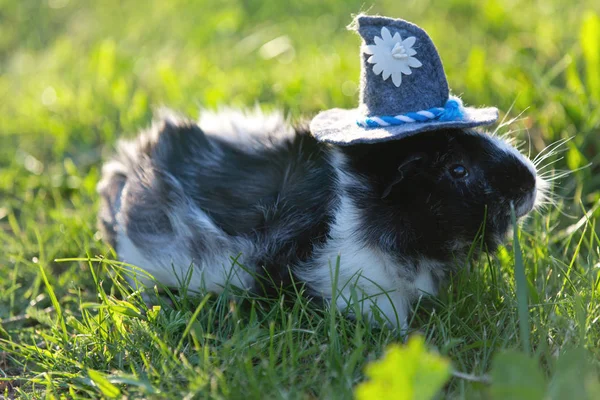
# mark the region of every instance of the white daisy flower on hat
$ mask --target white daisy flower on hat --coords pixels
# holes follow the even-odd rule
[[[387,80],[391,75],[393,83],[397,88],[402,84],[402,74],[407,75],[412,74],[411,68],[418,68],[423,65],[417,58],[413,57],[417,54],[416,50],[412,48],[416,41],[415,37],[411,36],[403,40],[397,31],[393,37],[390,32],[386,27],[382,27],[381,32],[381,37],[375,35],[374,39],[375,45],[365,45],[364,53],[372,55],[366,60],[373,65],[373,72],[377,75],[382,74],[383,79]]]

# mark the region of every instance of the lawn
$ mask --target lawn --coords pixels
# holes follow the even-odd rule
[[[599,1],[521,0],[380,1],[375,4],[356,0],[299,0],[277,1],[239,0],[164,1],[0,0],[0,279],[0,396],[27,398],[243,398],[351,398],[356,385],[365,380],[365,365],[380,358],[389,344],[403,342],[397,332],[346,319],[335,309],[324,310],[288,291],[278,299],[260,299],[249,295],[191,296],[181,291],[170,303],[147,308],[138,292],[127,285],[110,247],[102,241],[95,224],[98,199],[95,190],[101,166],[119,137],[131,137],[151,122],[153,110],[164,105],[195,118],[200,109],[225,105],[282,108],[294,118],[308,117],[325,108],[355,106],[359,68],[357,35],[344,29],[354,12],[367,11],[407,19],[425,27],[438,47],[452,89],[468,103],[499,106],[506,123],[498,131],[516,137],[531,158],[542,152],[540,170],[553,180],[554,201],[521,225],[517,247],[511,239],[496,255],[478,257],[453,278],[436,299],[425,299],[416,306],[410,333],[423,335],[429,349],[450,360],[454,374],[438,398],[503,398],[489,378],[519,381],[525,356],[550,384],[549,398],[560,398],[556,374],[569,369],[575,399],[578,379],[590,381],[600,376],[600,210],[600,5]],[[557,359],[570,350],[581,356],[567,369]],[[512,362],[516,372],[512,379],[495,372]],[[516,286],[515,272],[524,269],[526,278]],[[401,374],[405,365],[393,365]]]

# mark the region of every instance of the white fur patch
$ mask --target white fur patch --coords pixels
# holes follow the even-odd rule
[[[335,219],[329,235],[329,239],[322,247],[314,249],[313,259],[296,271],[299,278],[307,282],[310,288],[318,294],[327,299],[336,298],[337,307],[341,309],[347,308],[351,301],[353,289],[356,289],[362,312],[367,315],[372,315],[371,305],[376,304],[392,325],[407,326],[408,300],[405,294],[400,290],[404,282],[400,282],[394,271],[398,268],[388,256],[376,249],[364,245],[355,235],[358,229],[358,214],[349,197],[342,195],[341,203],[335,215]],[[337,284],[338,294],[333,293],[335,271],[338,255],[340,259]]]
[[[306,282],[313,291],[327,299],[336,299],[336,305],[340,310],[352,305],[352,293],[354,292],[361,307],[361,312],[372,319],[374,304],[391,325],[406,329],[410,302],[419,296],[419,290],[430,293],[436,293],[430,269],[425,266],[414,282],[400,276],[409,267],[397,263],[392,257],[378,249],[364,244],[357,235],[360,229],[359,222],[360,213],[350,198],[345,194],[343,189],[346,183],[356,186],[357,178],[352,176],[344,169],[345,161],[341,153],[336,152],[333,161],[337,174],[340,191],[340,204],[335,214],[328,241],[321,247],[315,248],[313,258],[296,271],[297,276]],[[340,261],[336,285],[338,293],[333,293],[336,264],[338,256]]]
[[[431,271],[427,269],[422,268],[417,275],[414,281],[415,288],[419,291],[422,296],[424,294],[433,295],[437,294],[437,288],[436,288],[433,280]]]
[[[122,175],[126,177],[127,171],[123,164],[117,161],[113,160],[105,163],[102,167],[102,179],[98,183],[96,189],[99,194],[106,191],[112,180],[115,176]]]
[[[275,145],[283,140],[293,137],[294,131],[281,111],[276,111],[269,113],[265,113],[258,106],[253,110],[243,110],[232,108],[224,108],[218,111],[202,110],[198,122],[199,127],[209,136],[214,135],[239,147],[243,143],[245,150],[251,152],[262,151],[271,144]],[[248,138],[256,138],[256,141],[249,141]],[[266,138],[270,140],[263,140]]]
[[[144,270],[162,284],[169,287],[180,287],[192,268],[188,289],[192,291],[206,290],[217,293],[221,292],[226,285],[233,285],[243,289],[249,289],[253,282],[252,275],[231,260],[241,254],[238,262],[243,265],[244,258],[253,254],[254,250],[249,241],[230,237],[220,230],[204,212],[190,205],[182,204],[176,211],[168,214],[174,233],[152,238],[152,243],[147,243],[143,249],[138,248],[127,235],[121,214],[117,214],[117,251],[121,260]],[[189,247],[190,238],[202,235],[202,246],[208,250],[200,254]],[[151,280],[141,278],[140,283],[152,286]]]
[[[547,203],[550,197],[550,191],[551,187],[549,182],[538,175],[536,178],[536,186],[537,190],[534,202],[534,209],[537,209]]]

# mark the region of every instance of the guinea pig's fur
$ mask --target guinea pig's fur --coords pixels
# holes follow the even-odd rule
[[[510,230],[511,201],[519,218],[531,211],[545,188],[531,161],[501,138],[474,130],[443,130],[421,133],[409,138],[382,143],[337,146],[316,141],[305,126],[291,126],[279,113],[267,114],[229,110],[218,113],[203,112],[199,123],[168,114],[134,140],[119,142],[117,157],[105,164],[98,189],[102,199],[99,220],[104,237],[112,244],[121,260],[142,268],[167,287],[178,287],[192,267],[189,290],[221,291],[226,284],[263,293],[295,281],[305,283],[308,295],[330,300],[335,298],[340,309],[348,306],[352,292],[358,294],[364,313],[372,317],[374,303],[390,324],[406,328],[410,304],[423,293],[435,294],[440,283],[467,255],[478,234],[482,234],[488,249],[493,251]],[[337,256],[341,256],[337,278],[338,296],[333,292]]]

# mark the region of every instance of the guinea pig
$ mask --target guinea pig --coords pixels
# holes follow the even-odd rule
[[[178,287],[192,269],[188,289],[221,292],[226,285],[263,293],[294,282],[304,283],[306,295],[335,301],[340,310],[349,307],[352,292],[358,294],[363,313],[373,320],[375,308],[392,326],[406,328],[411,305],[422,293],[435,294],[446,277],[467,257],[475,239],[480,237],[491,252],[505,239],[511,227],[511,203],[519,219],[529,213],[543,197],[545,186],[531,161],[502,138],[475,130],[448,129],[425,132],[403,139],[383,143],[340,146],[318,142],[303,125],[292,126],[280,113],[229,111],[203,113],[198,123],[167,114],[132,141],[120,141],[116,157],[104,165],[98,189],[102,202],[99,214],[99,227],[122,261],[141,267],[166,287]]]

